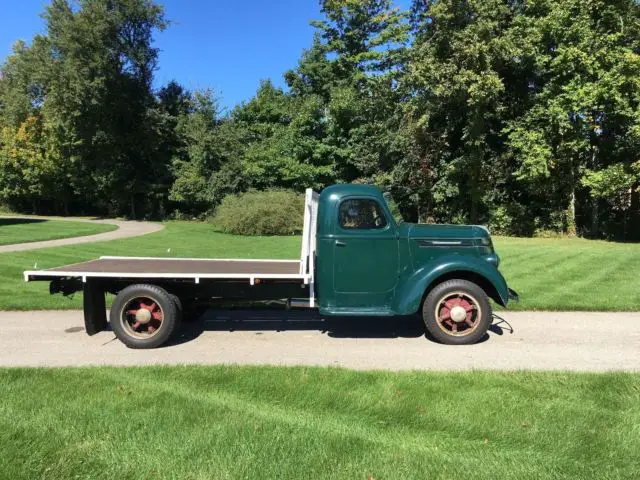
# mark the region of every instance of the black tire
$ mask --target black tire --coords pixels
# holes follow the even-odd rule
[[[148,284],[137,284],[126,287],[117,294],[110,311],[110,324],[117,338],[129,348],[142,349],[156,348],[164,344],[173,334],[179,322],[175,302],[167,291],[157,286]],[[159,327],[151,334],[146,337],[142,334],[137,334],[131,326],[126,324],[130,323],[125,311],[134,302],[140,298],[148,299],[156,303],[162,314],[162,319]]]
[[[176,320],[179,325],[184,319],[184,312],[183,305],[181,300],[177,295],[173,294],[169,294],[176,308]]]
[[[428,333],[435,339],[443,344],[456,345],[464,345],[475,344],[484,337],[492,321],[492,311],[486,293],[481,287],[474,283],[466,280],[454,279],[439,284],[430,291],[423,304],[422,315]],[[471,318],[467,317],[459,322],[453,320],[452,310],[444,310],[443,315],[448,315],[449,319],[442,322],[440,313],[445,301],[458,301],[458,297],[474,307],[469,312]],[[472,325],[467,324],[468,320]]]

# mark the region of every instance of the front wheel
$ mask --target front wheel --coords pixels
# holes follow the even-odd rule
[[[131,348],[145,349],[158,347],[165,343],[172,335],[179,323],[176,303],[170,294],[164,289],[154,285],[138,284],[126,287],[118,293],[112,305],[110,313],[110,321],[111,327],[118,339]]]
[[[459,345],[473,344],[479,341],[486,333],[491,323],[492,315],[491,307],[486,294],[481,287],[471,281],[454,279],[438,284],[427,296],[423,305],[423,318],[427,330],[435,339],[444,344]]]

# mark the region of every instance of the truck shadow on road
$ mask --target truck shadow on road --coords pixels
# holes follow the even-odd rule
[[[188,319],[183,324],[178,334],[166,344],[167,347],[193,341],[206,331],[249,331],[261,336],[265,332],[308,331],[318,331],[334,338],[412,338],[425,337],[433,341],[425,331],[424,324],[419,316],[375,317],[324,317],[314,310],[276,310],[232,309],[228,310],[209,310],[195,319]],[[489,330],[492,334],[503,335],[504,328],[497,316]],[[479,342],[483,342],[491,338],[488,333]]]

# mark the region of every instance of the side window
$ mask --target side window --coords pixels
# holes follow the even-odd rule
[[[367,199],[353,199],[344,201],[340,204],[339,211],[339,222],[341,227],[345,229],[379,229],[383,228],[387,225],[387,221],[379,205],[375,200]]]

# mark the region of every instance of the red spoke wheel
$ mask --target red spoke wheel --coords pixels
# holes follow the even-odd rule
[[[158,303],[147,297],[136,297],[131,299],[123,309],[122,320],[124,327],[129,330],[130,334],[139,338],[147,338],[156,334],[160,331],[164,314]]]
[[[460,336],[467,335],[474,331],[479,325],[482,312],[478,300],[469,294],[464,292],[452,292],[444,295],[437,303],[434,314],[437,320],[438,326],[448,334]]]
[[[448,344],[472,344],[480,340],[486,333],[491,322],[492,314],[487,296],[483,289],[475,283],[465,280],[449,280],[437,285],[426,297],[423,307],[423,318],[428,332],[438,341]]]
[[[162,345],[170,338],[179,322],[176,304],[168,292],[162,288],[152,285],[131,285],[119,292],[111,308],[110,317],[111,327],[118,338],[130,348],[152,348]]]

